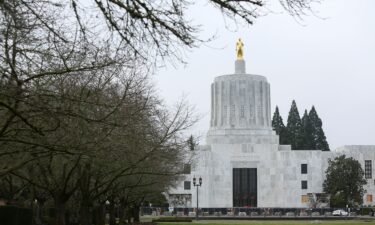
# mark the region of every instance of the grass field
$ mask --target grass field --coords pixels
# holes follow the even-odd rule
[[[301,225],[314,224],[335,225],[367,225],[365,224],[371,225],[375,225],[375,221],[371,220],[371,221],[362,220],[340,221],[321,221],[317,220],[309,221],[244,221],[232,220],[234,221],[227,220],[213,221],[209,220],[211,221],[201,221],[189,223],[172,222],[168,223],[156,223],[159,225],[220,225],[231,224],[252,225],[270,225],[274,224],[281,225]]]

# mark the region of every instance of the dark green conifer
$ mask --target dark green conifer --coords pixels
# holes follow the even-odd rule
[[[279,142],[281,145],[286,144],[288,144],[287,140],[287,136],[286,129],[285,125],[284,125],[282,117],[280,115],[279,110],[277,105],[273,116],[272,123],[273,130],[275,131],[278,136],[279,134]]]
[[[303,145],[302,149],[307,150],[313,150],[315,149],[313,133],[313,127],[311,121],[307,112],[307,110],[305,110],[304,114],[301,120],[303,129]]]
[[[287,140],[293,150],[302,149],[303,147],[303,129],[300,116],[298,110],[295,100],[293,100],[290,111],[289,112],[287,123]]]
[[[309,117],[312,124],[313,129],[312,136],[313,134],[314,144],[315,149],[326,151],[330,151],[329,147],[325,134],[322,127],[322,122],[317,113],[314,106],[313,105],[309,113]]]
[[[189,150],[194,151],[199,144],[196,139],[197,138],[192,137],[194,136],[192,135],[188,138],[187,143],[187,145]]]

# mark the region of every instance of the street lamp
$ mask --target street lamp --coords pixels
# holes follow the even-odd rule
[[[196,220],[198,220],[199,206],[198,187],[200,187],[202,184],[202,179],[200,176],[199,180],[199,184],[195,182],[197,181],[196,180],[195,175],[193,179],[193,184],[196,188],[197,192],[197,200],[196,215]]]

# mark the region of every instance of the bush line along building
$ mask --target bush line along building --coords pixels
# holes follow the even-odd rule
[[[210,126],[206,139],[206,145],[197,147],[194,153],[192,164],[186,166],[187,170],[183,180],[166,193],[171,207],[196,207],[196,191],[191,182],[194,177],[202,177],[203,183],[199,190],[199,207],[206,208],[235,207],[326,207],[322,185],[325,178],[325,172],[328,166],[328,160],[342,154],[355,158],[360,162],[364,170],[367,183],[364,187],[366,191],[363,201],[364,205],[374,205],[373,198],[375,190],[373,171],[373,165],[375,157],[375,146],[366,146],[356,145],[341,147],[332,151],[310,150],[291,150],[290,145],[280,145],[278,135],[272,130],[271,119],[270,86],[266,77],[259,75],[247,74],[241,41],[239,42],[234,74],[222,75],[215,78],[211,86],[211,119]]]

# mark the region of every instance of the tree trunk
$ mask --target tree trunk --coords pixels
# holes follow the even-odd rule
[[[109,206],[109,225],[116,225],[116,220],[115,209],[115,205],[114,200],[111,200]]]
[[[119,220],[120,224],[126,223],[126,216],[125,212],[126,208],[125,203],[121,202],[120,201],[119,210]]]
[[[95,208],[95,215],[94,213],[95,221],[95,225],[105,225],[105,208],[103,204],[101,204],[101,205]]]
[[[132,217],[133,211],[131,206],[128,206],[126,212],[126,218],[129,224],[132,222]]]
[[[135,222],[140,222],[140,213],[139,215],[140,210],[140,206],[138,205],[134,205],[133,210],[134,223]]]
[[[90,225],[92,224],[92,220],[90,212],[90,206],[87,204],[83,203],[82,205],[81,203],[80,214],[80,224],[83,225]]]
[[[92,202],[90,190],[90,175],[91,167],[90,163],[86,163],[82,172],[82,175],[79,184],[79,186],[81,194],[80,215],[80,225],[92,225],[94,218],[92,214],[91,216],[90,210],[90,206]],[[95,220],[96,222],[96,217]]]
[[[66,225],[65,216],[66,211],[65,210],[65,202],[64,202],[59,199],[55,199],[56,216],[56,225]]]
[[[44,224],[43,215],[44,202],[40,201],[38,201],[38,203],[36,205],[35,219],[34,220],[36,225],[39,225]]]
[[[35,203],[37,204],[34,204],[32,208],[33,210],[33,222],[34,220],[33,224],[38,225],[42,224],[41,223],[41,217],[40,212],[41,212],[39,203]]]

